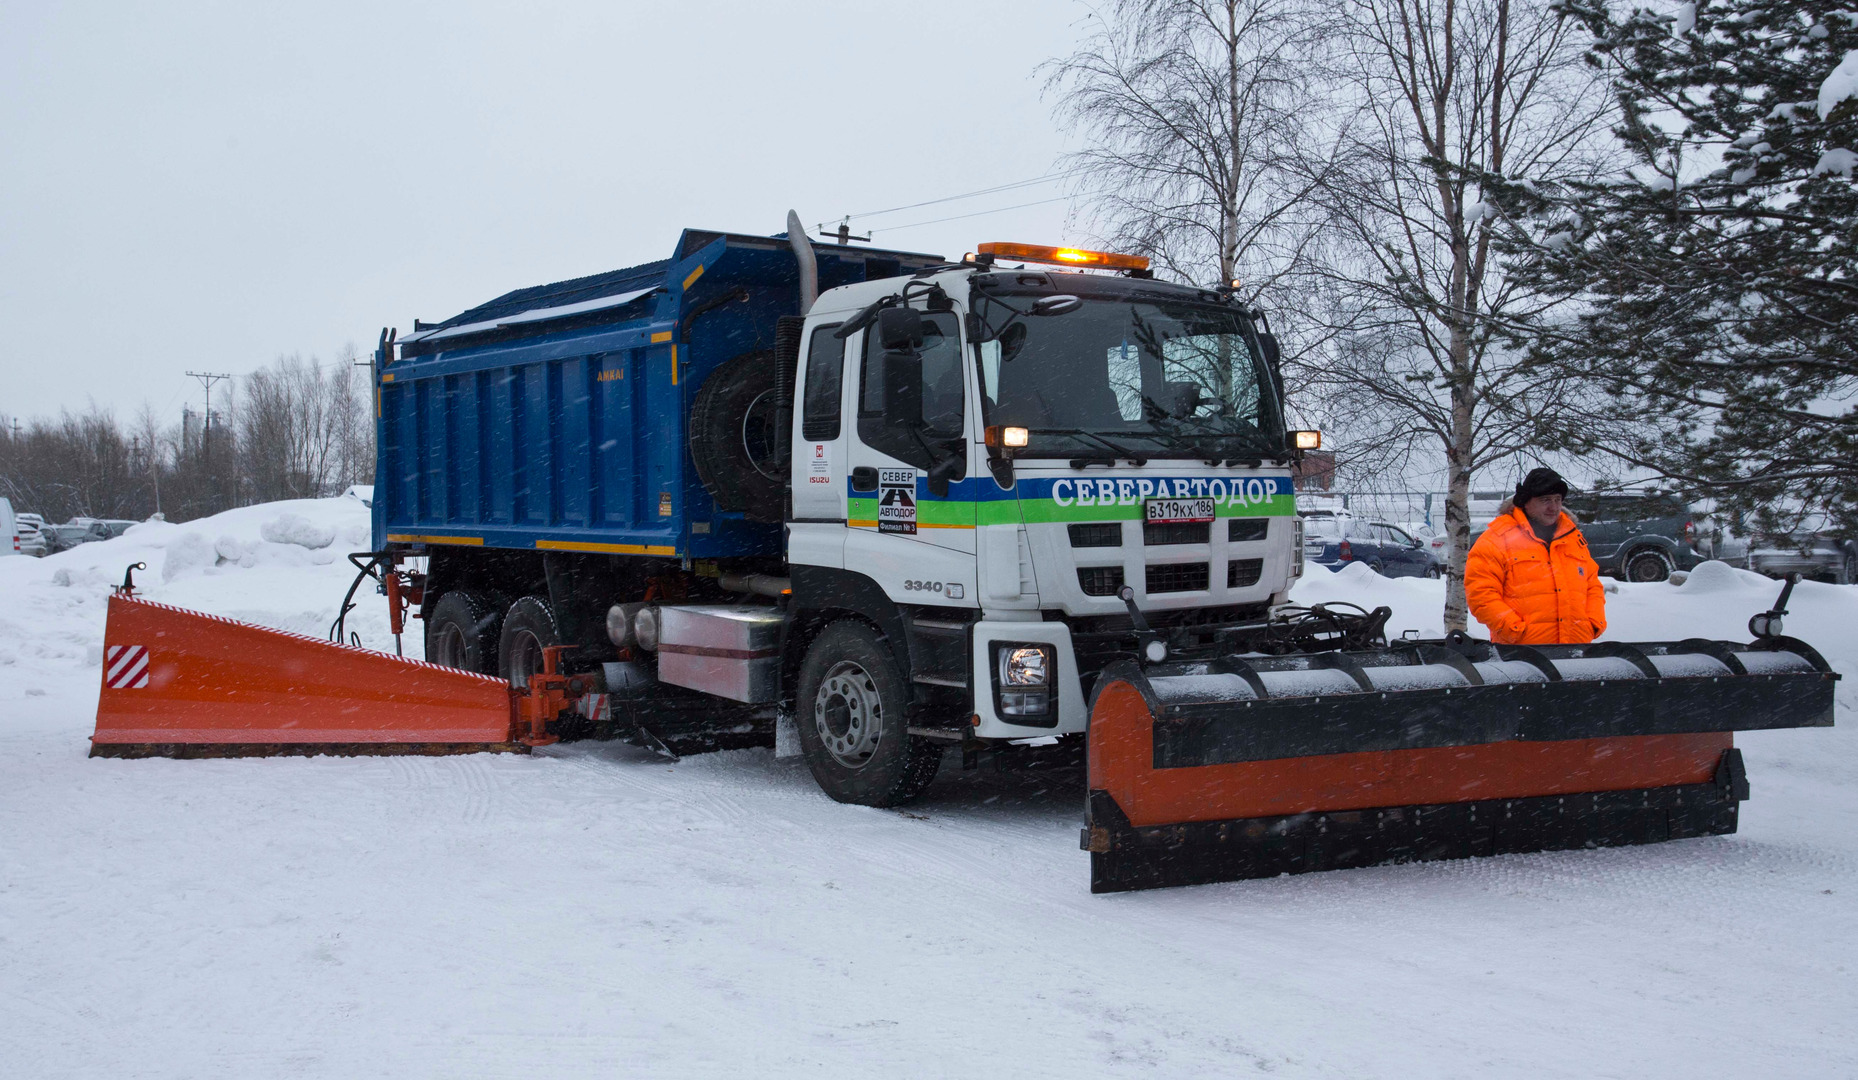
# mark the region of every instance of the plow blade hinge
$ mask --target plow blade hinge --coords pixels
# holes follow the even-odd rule
[[[119,595],[109,601],[102,684],[91,756],[160,756],[189,757],[327,753],[433,753],[524,749],[513,740],[510,690],[502,680],[250,625]]]

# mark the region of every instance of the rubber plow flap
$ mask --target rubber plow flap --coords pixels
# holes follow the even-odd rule
[[[91,756],[230,756],[276,754],[433,753],[525,749],[514,737],[510,689],[503,680],[259,627],[120,595],[109,600],[101,692]]]
[[[1392,649],[1285,657],[1230,657],[1209,663],[1110,667],[1093,690],[1088,742],[1089,796],[1082,846],[1092,854],[1092,892],[1109,892],[1420,860],[1638,843],[1733,832],[1747,783],[1731,731],[1832,725],[1836,673],[1805,643],[1779,636],[1749,645],[1710,641],[1524,647],[1470,641],[1410,643]]]

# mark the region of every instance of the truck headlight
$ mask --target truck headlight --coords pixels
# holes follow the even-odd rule
[[[1004,644],[996,646],[996,704],[1000,716],[1039,726],[1052,726],[1051,685],[1055,665],[1052,646],[1037,644]]]
[[[1000,683],[1006,687],[1027,687],[1048,685],[1049,667],[1046,647],[1030,645],[1014,645],[1002,648],[1000,655]]]

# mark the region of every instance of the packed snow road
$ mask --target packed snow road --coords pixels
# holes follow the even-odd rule
[[[523,757],[89,761],[106,591],[133,560],[157,600],[320,636],[351,574],[340,553],[367,545],[362,507],[332,500],[248,508],[184,526],[153,525],[46,560],[0,559],[0,1059],[14,1076],[1208,1076],[1846,1076],[1858,1071],[1858,782],[1854,782],[1858,588],[1801,585],[1787,629],[1817,646],[1842,672],[1840,727],[1743,734],[1753,793],[1738,835],[1636,848],[1399,866],[1106,897],[1088,894],[1080,772],[963,773],[952,760],[924,801],[893,812],[838,805],[821,796],[802,765],[753,750],[668,761],[620,744],[570,744]],[[1715,564],[1680,585],[1623,586],[1610,600],[1614,638],[1744,637],[1747,616],[1772,602],[1776,586]],[[1391,604],[1397,629],[1437,633],[1441,583],[1386,579],[1315,570],[1296,597]],[[373,646],[386,645],[382,605],[371,596],[350,623]]]

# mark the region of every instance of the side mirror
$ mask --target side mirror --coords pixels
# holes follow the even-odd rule
[[[913,352],[892,351],[887,345],[882,355],[884,413],[886,422],[919,429],[923,423],[922,364],[920,356]]]
[[[1281,356],[1280,346],[1274,334],[1267,332],[1259,332],[1257,336],[1263,356],[1267,364],[1275,371],[1280,366]]]
[[[1030,313],[1037,316],[1051,316],[1067,314],[1080,308],[1083,302],[1079,297],[1072,295],[1056,295],[1036,300]]]
[[[878,312],[879,343],[885,351],[912,351],[921,347],[924,340],[923,320],[918,312],[905,307],[889,307]]]

